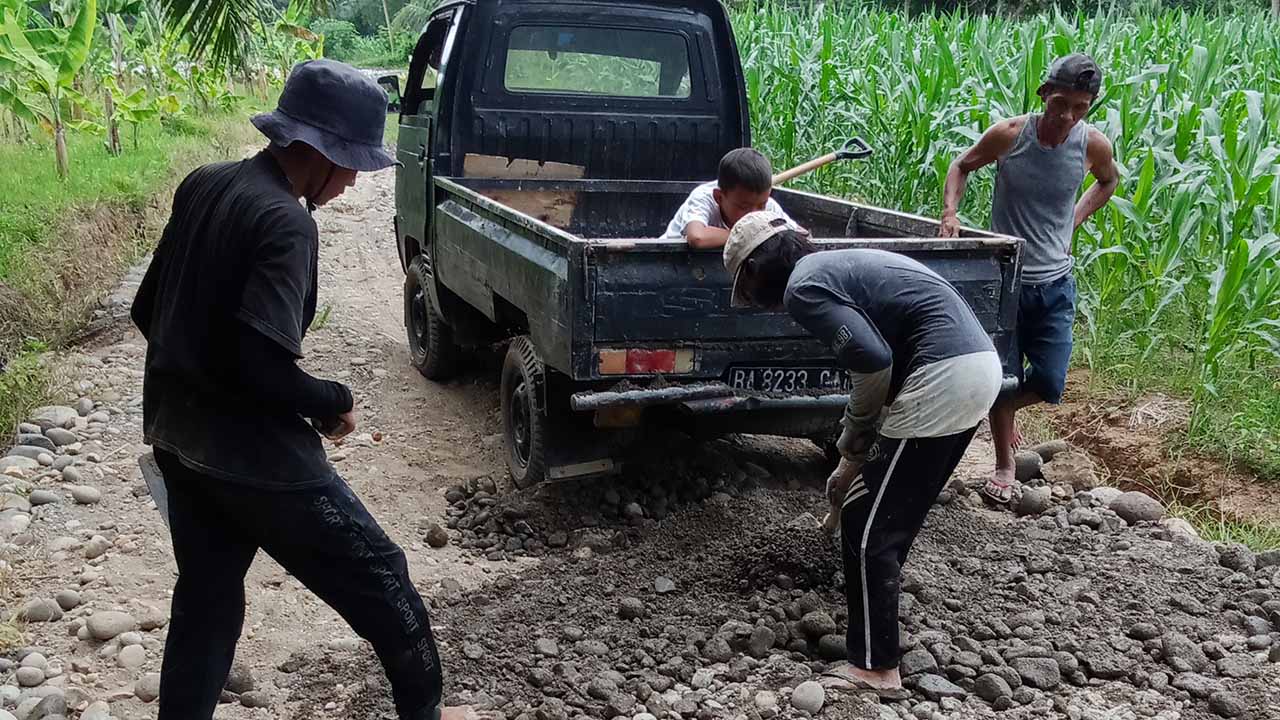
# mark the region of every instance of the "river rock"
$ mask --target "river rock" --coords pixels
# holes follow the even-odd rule
[[[1209,696],[1209,706],[1210,710],[1221,717],[1232,718],[1243,715],[1247,708],[1246,704],[1243,699],[1232,693],[1220,690],[1213,693]]]
[[[61,503],[62,499],[61,496],[55,492],[44,489],[38,489],[31,492],[27,499],[32,506],[38,506]]]
[[[916,686],[917,691],[931,701],[938,702],[945,698],[951,698],[962,700],[969,695],[965,690],[940,675],[929,674],[921,676]]]
[[[30,458],[19,455],[7,455],[0,458],[0,473],[5,473],[11,471],[28,471],[36,469],[40,467],[38,461],[34,458]]]
[[[79,485],[71,487],[71,494],[76,503],[83,505],[94,505],[99,503],[102,498],[102,492],[98,489],[94,487],[85,485]]]
[[[25,720],[55,720],[66,717],[67,705],[63,692],[57,692],[43,697],[27,716]]]
[[[631,620],[644,617],[646,608],[644,602],[638,598],[629,597],[624,599],[619,603],[618,616],[624,620]]]
[[[47,452],[56,452],[57,448],[53,441],[41,433],[32,434],[24,433],[20,433],[17,437],[17,445],[40,448]]]
[[[933,672],[938,670],[937,661],[929,651],[923,648],[916,648],[904,654],[900,661],[899,667],[901,676],[906,677],[927,672]]]
[[[1161,637],[1162,649],[1162,656],[1166,664],[1179,672],[1189,672],[1202,673],[1210,667],[1210,661],[1199,645],[1180,633],[1174,632],[1168,632]]]
[[[117,656],[117,662],[122,668],[131,669],[135,669],[142,666],[146,661],[146,651],[144,647],[140,645],[130,645],[120,650]]]
[[[1218,548],[1219,563],[1224,567],[1237,572],[1252,573],[1256,570],[1256,562],[1253,552],[1243,544],[1230,544]]]
[[[1052,495],[1049,487],[1025,487],[1016,507],[1017,515],[1024,516],[1038,515],[1049,509],[1052,503]]]
[[[146,704],[154,701],[159,697],[160,685],[160,675],[157,673],[151,673],[145,675],[136,682],[134,686],[134,691],[137,698]]]
[[[58,592],[55,596],[55,601],[62,610],[67,611],[74,609],[80,605],[82,601],[80,595],[77,591],[68,589]]]
[[[429,546],[437,549],[446,547],[449,544],[450,538],[447,530],[437,523],[433,523],[428,530],[426,534],[426,540]]]
[[[1039,454],[1029,451],[1020,451],[1015,454],[1015,479],[1020,482],[1025,483],[1038,478],[1042,477],[1042,469],[1044,461]]]
[[[1099,486],[1089,491],[1089,494],[1095,502],[1104,507],[1109,507],[1110,503],[1125,493],[1119,489],[1107,486]]]
[[[988,673],[977,678],[974,685],[974,693],[987,702],[994,704],[1001,698],[1010,698],[1013,692],[1009,684],[999,675],[992,673]]]
[[[1060,439],[1045,442],[1032,447],[1030,451],[1039,455],[1045,463],[1051,463],[1058,455],[1069,452],[1073,449],[1067,441]]]
[[[248,665],[241,663],[235,662],[232,667],[224,687],[228,691],[239,695],[254,690],[255,686],[255,682],[251,669]]]
[[[19,618],[27,622],[57,622],[63,618],[63,609],[53,600],[41,598],[28,601],[19,612]]]
[[[93,400],[87,397],[82,397],[77,401],[75,409],[80,417],[87,417],[92,413],[95,405]]]
[[[1157,522],[1164,516],[1164,509],[1160,502],[1142,492],[1128,490],[1106,504],[1108,508],[1130,524],[1136,524],[1140,522]]]
[[[74,427],[75,421],[80,416],[74,408],[63,406],[43,406],[35,410],[30,417],[30,422],[40,427],[42,431],[47,431],[51,428],[69,428]]]
[[[825,703],[825,690],[821,684],[815,681],[806,681],[797,686],[792,695],[790,701],[792,706],[799,710],[814,714],[820,711]]]
[[[676,591],[676,585],[673,580],[664,576],[660,576],[655,579],[654,583],[655,591],[659,594],[668,594]]]
[[[266,692],[260,691],[249,691],[240,696],[240,701],[243,706],[247,708],[266,708],[271,706],[271,698]]]
[[[79,438],[72,432],[68,430],[60,428],[51,428],[45,432],[45,436],[55,445],[59,447],[71,445],[79,441]]]
[[[803,616],[799,623],[799,629],[808,637],[813,640],[817,640],[826,635],[833,634],[838,631],[838,626],[828,613],[821,611],[814,611]]]
[[[102,556],[110,549],[111,545],[110,541],[99,535],[90,539],[84,546],[84,557],[91,560]]]
[[[1051,690],[1057,688],[1061,683],[1061,674],[1059,664],[1054,660],[1049,658],[1022,657],[1011,660],[1010,665],[1017,672],[1026,685],[1043,690]]]
[[[0,509],[7,510],[16,510],[19,512],[31,512],[31,501],[30,501],[14,492],[0,493]]]
[[[92,638],[99,641],[109,641],[126,632],[137,629],[137,621],[128,613],[116,611],[100,611],[90,616],[87,621],[87,627]]]
[[[820,638],[818,645],[818,655],[824,660],[831,662],[846,660],[848,653],[846,641],[846,637],[841,634],[829,634]]]
[[[79,720],[111,720],[110,705],[103,701],[98,701],[89,705],[81,714]]]
[[[1071,451],[1055,455],[1053,460],[1045,464],[1042,470],[1044,477],[1053,485],[1068,485],[1076,491],[1090,490],[1098,485],[1098,479],[1094,462],[1087,454]]]
[[[1194,697],[1202,699],[1209,697],[1220,689],[1219,683],[1215,680],[1196,673],[1184,672],[1174,677],[1171,683],[1173,687],[1186,691]]]
[[[30,667],[19,667],[15,673],[15,677],[20,687],[28,688],[37,686],[43,683],[45,679],[45,675],[44,671],[38,668]]]

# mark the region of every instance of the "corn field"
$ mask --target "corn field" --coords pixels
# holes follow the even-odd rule
[[[833,165],[801,182],[810,188],[937,217],[948,164],[994,122],[1038,108],[1037,90],[1049,62],[1074,50],[1092,53],[1108,75],[1090,121],[1112,140],[1123,179],[1114,201],[1078,231],[1075,242],[1079,287],[1078,360],[1096,370],[1172,365],[1193,380],[1194,428],[1220,400],[1225,383],[1247,378],[1280,405],[1280,161],[1280,24],[1265,12],[1211,17],[1179,11],[1153,14],[1044,15],[1025,19],[954,16],[905,16],[855,4],[826,3],[807,10],[763,2],[736,7],[733,20],[744,60],[756,143],[782,167],[831,151],[849,136],[861,135],[878,150],[867,162]],[[967,225],[984,226],[988,223],[993,171],[973,176],[960,214]],[[1280,453],[1272,424],[1270,455]]]

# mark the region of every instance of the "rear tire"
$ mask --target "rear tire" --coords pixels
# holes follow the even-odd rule
[[[519,336],[512,341],[506,355],[501,376],[501,407],[509,473],[516,487],[523,489],[536,485],[545,479],[549,424],[543,399],[546,385],[546,371],[528,336]]]
[[[410,263],[406,276],[404,289],[405,319],[411,363],[420,373],[430,380],[439,381],[450,379],[457,371],[459,348],[454,341],[452,330],[446,323],[431,299],[430,282],[425,270],[421,256],[416,256]]]

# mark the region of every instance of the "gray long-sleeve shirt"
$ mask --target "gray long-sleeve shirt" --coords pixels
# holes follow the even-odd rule
[[[1000,368],[993,344],[969,305],[949,283],[917,261],[886,251],[853,249],[815,253],[797,262],[784,296],[784,306],[797,322],[833,348],[838,364],[854,373],[854,390],[844,424],[859,433],[869,431],[883,406],[894,402],[907,384],[912,385],[912,408],[898,408],[900,416],[947,414],[946,405],[964,406],[963,418],[899,418],[892,424],[904,433],[955,431],[950,428],[970,422],[970,415],[982,416],[990,407],[999,388]]]

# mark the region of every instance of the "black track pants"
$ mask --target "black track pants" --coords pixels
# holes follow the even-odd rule
[[[320,487],[286,491],[261,490],[208,477],[186,467],[172,454],[156,449],[155,456],[165,478],[173,546],[179,570],[162,667],[159,720],[210,720],[228,675],[242,628],[245,609],[244,577],[260,547],[342,616],[358,635],[371,642],[390,680],[396,709],[403,720],[428,719],[441,700],[442,679],[439,659],[426,608],[410,580],[405,557],[340,477]]]
[[[862,669],[886,670],[897,666],[900,659],[898,616],[901,569],[932,505],[960,461],[977,428],[939,438],[896,439],[880,436],[868,454],[868,461],[847,494],[841,517],[843,554],[849,616],[847,636],[848,660]]]

